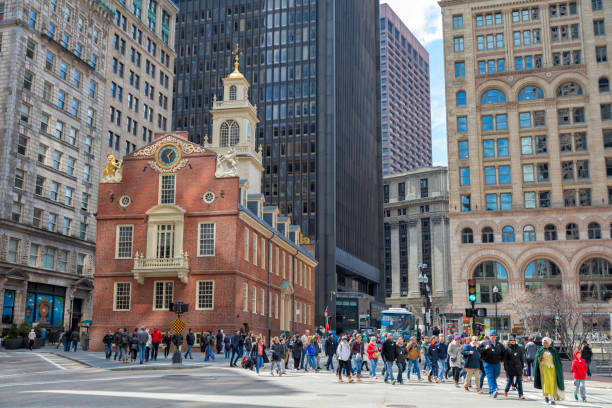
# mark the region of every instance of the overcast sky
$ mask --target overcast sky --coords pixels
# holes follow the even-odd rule
[[[432,139],[433,165],[447,165],[446,124],[445,97],[444,72],[444,61],[442,39],[442,22],[440,10],[436,0],[381,0],[380,3],[388,3],[409,29],[425,47],[429,53],[430,63],[430,74],[432,121]]]

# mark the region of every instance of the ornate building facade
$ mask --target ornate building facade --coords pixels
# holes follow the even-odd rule
[[[188,327],[196,331],[223,329],[228,333],[238,329],[263,333],[266,337],[286,331],[303,330],[314,327],[314,298],[316,261],[307,249],[299,245],[300,228],[291,224],[290,218],[278,216],[278,208],[264,206],[265,196],[253,191],[248,177],[253,176],[257,187],[261,177],[260,152],[256,152],[252,130],[256,125],[255,108],[248,100],[248,83],[240,73],[236,62],[236,70],[224,79],[224,101],[215,103],[214,130],[210,149],[188,141],[187,132],[156,134],[154,142],[128,155],[118,164],[109,159],[109,166],[100,186],[96,256],[97,268],[94,278],[94,324],[91,337],[95,349],[103,348],[101,340],[107,330],[119,327],[158,326],[165,332],[176,317],[169,309],[170,302],[181,301],[189,304],[189,312],[182,317]]]
[[[471,277],[477,280],[477,302],[492,314],[493,287],[497,286],[502,296],[496,326],[506,333],[521,327],[521,317],[513,310],[511,299],[523,292],[543,287],[560,288],[586,311],[597,308],[601,316],[599,328],[609,331],[612,291],[612,95],[609,90],[611,69],[608,53],[612,45],[612,5],[605,1],[445,1],[440,2],[443,13],[450,194],[450,231],[454,305],[458,312],[469,306],[467,282]]]
[[[107,27],[112,21],[114,11],[103,2],[95,0],[57,1],[8,1],[0,3],[0,80],[1,84],[0,103],[4,113],[0,121],[0,292],[3,308],[1,329],[26,321],[39,324],[51,330],[60,330],[91,318],[91,301],[97,194],[96,182],[101,157],[100,131],[104,125],[104,103]]]
[[[391,307],[402,307],[410,309],[424,322],[422,311],[424,300],[420,290],[419,275],[427,276],[431,290],[433,314],[432,324],[438,324],[442,321],[436,320],[435,310],[438,309],[440,315],[447,313],[452,302],[452,284],[450,268],[450,253],[448,207],[448,172],[446,167],[424,167],[397,174],[384,177],[384,275],[386,304]]]

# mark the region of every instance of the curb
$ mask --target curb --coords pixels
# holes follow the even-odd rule
[[[72,357],[58,352],[49,351],[45,351],[48,353],[60,356],[75,362],[85,365],[89,367],[95,368],[99,368],[89,363]]]
[[[109,371],[120,371],[143,370],[163,370],[186,369],[193,369],[209,367],[211,365],[180,365],[158,366],[138,365],[120,366],[108,368],[101,367],[88,362],[83,360],[80,360],[71,356],[58,352],[50,351],[46,352],[62,357],[66,358],[70,360],[87,366],[93,368],[101,369]]]

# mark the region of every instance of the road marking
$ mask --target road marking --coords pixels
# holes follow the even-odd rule
[[[23,391],[20,393],[43,393],[62,394],[92,396],[117,397],[177,401],[202,402],[221,404],[240,404],[241,406],[262,405],[255,402],[248,403],[246,400],[253,400],[253,396],[231,396],[215,394],[191,394],[143,392],[102,391],[90,390],[92,391],[68,390],[35,390],[31,391]],[[268,407],[287,407],[288,405],[296,406],[302,396],[279,395],[275,396],[266,395],[262,397]],[[298,399],[290,404],[287,399]]]
[[[35,355],[39,356],[39,357],[55,366],[56,367],[62,370],[66,370],[67,368],[59,364],[44,356],[42,354],[36,353]]]
[[[155,378],[159,378],[161,376],[158,374],[156,375],[134,376],[113,377],[103,378],[97,377],[89,379],[71,379],[67,380],[47,381],[34,382],[22,383],[8,383],[6,384],[0,383],[0,388],[23,386],[47,385],[51,384],[68,383],[93,382],[99,382],[119,380],[130,379]]]

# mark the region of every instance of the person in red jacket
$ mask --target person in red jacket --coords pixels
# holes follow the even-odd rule
[[[376,341],[376,337],[372,336],[366,348],[366,353],[370,362],[371,368],[370,373],[370,377],[376,378],[376,364],[378,360],[379,356],[381,350]]]
[[[581,398],[583,402],[586,402],[586,393],[585,382],[588,368],[586,362],[582,357],[580,350],[574,350],[573,353],[574,359],[571,366],[571,370],[573,374],[575,387],[574,397],[577,402],[578,400],[578,393],[580,389]]]
[[[156,325],[151,333],[150,332],[151,337],[152,349],[152,353],[151,360],[157,360],[158,349],[163,337],[157,326]]]

